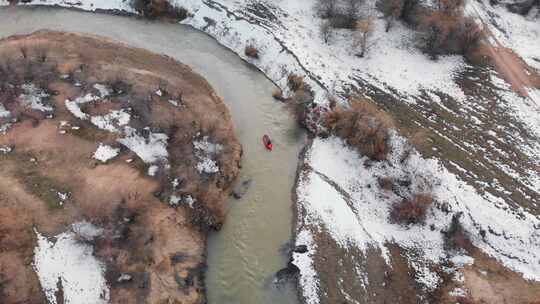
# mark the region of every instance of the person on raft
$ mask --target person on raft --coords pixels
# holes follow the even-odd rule
[[[263,143],[268,150],[272,150],[272,144],[271,140],[269,136],[265,134],[263,137]]]

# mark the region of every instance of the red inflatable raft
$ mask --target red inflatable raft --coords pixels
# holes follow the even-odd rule
[[[263,143],[267,150],[272,151],[272,143],[269,136],[265,134],[262,139]]]

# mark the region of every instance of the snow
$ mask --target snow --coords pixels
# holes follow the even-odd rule
[[[110,88],[109,88],[105,85],[97,83],[92,86],[97,90],[98,90],[100,97],[104,98],[109,96],[112,92]]]
[[[168,156],[167,148],[168,136],[163,133],[157,133],[149,132],[149,134],[146,138],[142,136],[134,129],[128,126],[124,128],[124,137],[117,140],[120,144],[125,146],[136,154],[144,163],[151,164],[160,161],[166,161]]]
[[[219,172],[219,167],[216,161],[213,160],[209,158],[204,157],[199,160],[200,161],[196,164],[196,168],[199,173],[204,173],[211,174]]]
[[[316,250],[316,245],[313,239],[313,237],[308,230],[301,230],[296,236],[296,245],[306,245],[309,251],[305,253],[293,253],[293,264],[297,266],[300,270],[300,276],[299,280],[302,287],[301,292],[306,304],[319,304],[319,286],[318,275],[313,266],[313,256]]]
[[[159,169],[160,168],[156,165],[152,165],[148,168],[148,172],[147,172],[149,176],[155,176]]]
[[[37,245],[34,250],[34,257],[33,266],[38,276],[42,288],[49,303],[53,304],[57,304],[55,293],[58,289],[59,280],[63,289],[65,303],[92,304],[109,303],[109,288],[106,283],[105,276],[105,264],[96,259],[94,255],[92,246],[77,241],[75,231],[68,231],[57,235],[54,239],[50,240],[37,231],[35,231],[37,239]],[[89,237],[97,237],[96,228],[90,227],[88,223],[80,223],[74,225],[74,229],[80,233]]]
[[[56,193],[59,199],[59,205],[61,206],[65,205],[64,204],[68,199],[70,195],[70,193],[65,193],[57,191]]]
[[[93,158],[98,160],[104,163],[115,157],[119,154],[120,150],[119,148],[115,148],[111,146],[100,143],[97,149],[93,154]]]
[[[8,146],[0,146],[0,154],[4,154],[4,155],[9,153],[13,151],[12,147]]]
[[[37,87],[31,83],[26,84],[22,84],[21,88],[23,92],[19,97],[22,105],[38,111],[45,112],[50,112],[54,110],[52,106],[46,103],[47,99],[51,96],[43,90]]]
[[[0,118],[8,118],[12,115],[11,114],[8,110],[7,111],[3,104],[0,104]]]
[[[176,195],[171,195],[169,199],[169,204],[174,207],[176,207],[180,205],[180,204],[184,204],[190,207],[191,208],[193,208],[196,201],[191,195],[184,195],[180,196]]]
[[[500,44],[513,50],[529,65],[540,71],[540,53],[538,53],[538,48],[533,46],[540,45],[540,24],[538,17],[534,18],[529,18],[510,12],[503,6],[494,6],[490,5],[489,0],[483,0],[479,1],[467,1],[465,10],[469,15],[474,17],[481,21],[489,30],[496,40],[492,39],[492,44],[496,45]]]
[[[104,230],[86,221],[82,221],[73,224],[72,227],[73,232],[78,236],[83,238],[85,240],[89,241],[94,239],[102,234]]]
[[[0,124],[0,134],[6,134],[8,130],[9,130],[12,125],[11,123],[7,123],[3,124]]]
[[[503,200],[486,193],[480,195],[473,187],[466,184],[449,172],[436,159],[424,159],[417,152],[413,153],[405,163],[400,164],[400,157],[407,146],[402,137],[392,135],[392,152],[387,162],[372,163],[368,169],[364,164],[368,159],[360,157],[337,138],[315,139],[306,156],[305,162],[311,166],[313,170],[304,170],[301,174],[297,190],[298,202],[307,212],[301,224],[315,227],[328,233],[343,248],[355,247],[365,251],[369,247],[378,248],[390,266],[391,262],[386,244],[395,243],[401,247],[419,252],[418,257],[409,257],[409,263],[416,270],[418,282],[430,289],[437,285],[438,277],[425,266],[448,258],[441,231],[447,231],[453,214],[463,211],[460,222],[474,245],[509,268],[522,274],[527,279],[540,281],[540,230],[540,220],[521,209],[511,208]],[[428,211],[425,224],[404,226],[389,221],[392,205],[401,199],[391,192],[380,190],[377,181],[379,177],[412,180],[411,191],[416,193],[431,192],[438,203],[448,205],[452,213],[448,214],[432,206]],[[462,264],[472,262],[465,257],[459,256],[454,260]],[[486,231],[485,237],[481,237],[481,231]]]
[[[130,115],[126,109],[119,110],[114,110],[110,112],[105,115],[99,116],[92,116],[90,119],[92,124],[93,124],[100,129],[115,133],[121,132],[120,131],[119,127],[122,127],[128,125],[130,120]]]
[[[449,295],[455,297],[465,297],[467,296],[467,292],[461,288],[455,288],[449,292]]]
[[[223,147],[222,145],[210,142],[208,136],[205,136],[200,139],[193,142],[193,145],[195,150],[195,154],[198,159],[196,166],[196,168],[199,173],[214,174],[219,172],[219,168],[218,163],[214,160],[212,158],[222,151]]]
[[[90,93],[87,94],[79,97],[72,101],[68,99],[68,100],[65,101],[66,108],[76,117],[82,120],[87,120],[91,117],[90,116],[82,111],[80,107],[83,104],[99,100],[100,98]]]
[[[457,255],[453,257],[449,260],[457,267],[462,267],[468,265],[472,265],[474,262],[474,258],[471,257],[466,255]]]

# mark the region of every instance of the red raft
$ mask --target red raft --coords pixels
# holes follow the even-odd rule
[[[263,143],[267,150],[272,151],[272,143],[269,136],[265,134],[262,139]]]

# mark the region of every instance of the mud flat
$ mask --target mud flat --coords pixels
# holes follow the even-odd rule
[[[41,303],[46,299],[52,303],[201,303],[205,302],[204,281],[207,232],[223,225],[227,196],[238,173],[242,149],[234,133],[230,115],[226,107],[207,82],[188,67],[169,58],[96,37],[58,32],[41,31],[30,35],[15,36],[0,40],[0,130],[0,168],[0,297],[4,303]]]

